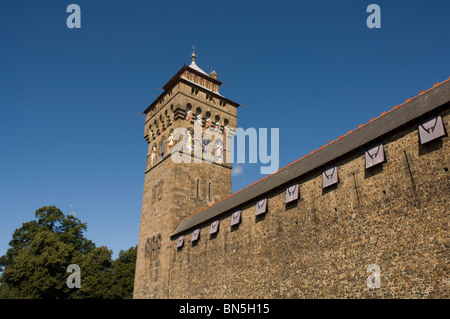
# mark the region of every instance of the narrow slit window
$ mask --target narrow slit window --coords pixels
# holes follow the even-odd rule
[[[199,198],[199,179],[197,179],[196,192],[196,197]]]

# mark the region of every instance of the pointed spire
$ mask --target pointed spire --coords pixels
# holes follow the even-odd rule
[[[193,45],[193,51],[191,55],[191,59],[192,63],[196,64],[195,63],[195,61],[197,57],[195,53],[195,45]]]
[[[192,61],[190,65],[189,66],[189,67],[206,75],[208,75],[205,72],[196,65],[195,61],[197,57],[195,53],[195,44],[193,47],[193,53],[191,55],[191,61]]]

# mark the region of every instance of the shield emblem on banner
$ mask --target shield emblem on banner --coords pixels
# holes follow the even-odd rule
[[[338,176],[337,167],[335,166],[323,172],[323,188],[325,188],[335,184],[338,183]]]
[[[365,156],[365,160],[366,166],[365,164],[366,169],[367,169],[381,163],[385,162],[385,157],[383,144],[378,145],[367,150],[366,149]]]
[[[267,198],[260,200],[256,205],[256,210],[255,214],[256,216],[262,214],[266,212],[267,206]]]
[[[197,229],[192,233],[191,242],[197,241],[199,239],[200,229]]]
[[[289,203],[298,199],[299,193],[298,184],[296,184],[292,186],[287,188],[286,191],[286,199],[285,203]]]
[[[439,116],[428,120],[424,122],[418,127],[421,144],[424,144],[439,138],[445,136],[445,131],[443,123],[441,116]]]
[[[218,232],[219,221],[218,220],[214,222],[211,225],[209,234],[213,234]]]
[[[177,241],[177,248],[181,248],[183,246],[184,242],[184,236],[180,236]]]
[[[230,222],[231,226],[233,226],[239,224],[241,215],[241,211],[236,211],[238,212],[233,213],[231,217],[231,224]]]

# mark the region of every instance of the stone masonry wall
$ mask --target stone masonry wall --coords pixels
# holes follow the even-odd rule
[[[171,241],[170,236],[184,218],[209,205],[231,194],[231,165],[227,164],[222,165],[214,163],[209,164],[187,163],[175,163],[170,157],[170,153],[167,148],[167,139],[171,129],[182,128],[193,128],[193,122],[185,120],[184,115],[188,104],[193,107],[192,111],[195,112],[197,108],[201,108],[203,113],[210,112],[212,116],[220,116],[221,120],[228,119],[230,127],[236,127],[236,108],[231,105],[221,105],[218,100],[206,100],[206,96],[201,92],[194,94],[186,84],[177,84],[147,115],[144,134],[149,146],[145,176],[136,265],[134,293],[134,298],[167,298],[169,289]],[[152,146],[157,147],[157,158],[153,166],[150,158]],[[170,126],[160,130],[160,135],[156,133],[161,123],[165,123],[170,118]],[[164,140],[164,157],[159,158],[160,142]],[[174,143],[184,143],[182,137]],[[151,128],[155,137],[152,140]],[[181,111],[182,116],[176,114]]]
[[[420,145],[417,127],[418,122],[414,122],[377,141],[385,144],[386,164],[365,170],[364,149],[357,149],[334,162],[338,166],[339,184],[326,191],[322,190],[322,168],[298,179],[300,196],[297,203],[285,205],[286,184],[263,196],[268,198],[268,212],[260,217],[255,217],[255,206],[259,197],[236,209],[242,210],[241,223],[230,228],[231,211],[220,216],[219,233],[209,236],[210,221],[200,226],[200,240],[191,244],[192,229],[185,234],[185,245],[180,249],[176,249],[176,240],[170,241],[169,298],[430,298],[450,298],[449,261],[450,141],[448,136],[427,145]],[[367,280],[371,273],[366,270],[373,263],[380,267],[381,287],[368,289]],[[436,113],[442,115],[447,133],[450,128],[450,111],[447,104]]]

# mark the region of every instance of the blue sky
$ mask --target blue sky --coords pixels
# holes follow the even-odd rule
[[[73,213],[89,226],[86,236],[100,246],[105,245],[117,255],[120,250],[137,244],[147,148],[143,135],[144,118],[138,115],[154,100],[160,89],[184,64],[189,64],[192,45],[196,44],[197,64],[207,72],[216,70],[223,85],[220,93],[234,101],[246,105],[238,110],[238,125],[243,128],[280,128],[280,168],[290,163],[387,110],[450,76],[450,39],[449,0],[423,1],[173,1],[3,1],[0,5],[0,256],[5,253],[14,230],[33,218],[35,210],[44,205],[55,205],[67,213]],[[260,164],[245,164],[233,178],[233,192],[263,177],[259,172]],[[81,29],[68,29],[66,7],[74,2],[81,7]],[[368,29],[366,7],[374,2],[381,7],[381,29]]]

